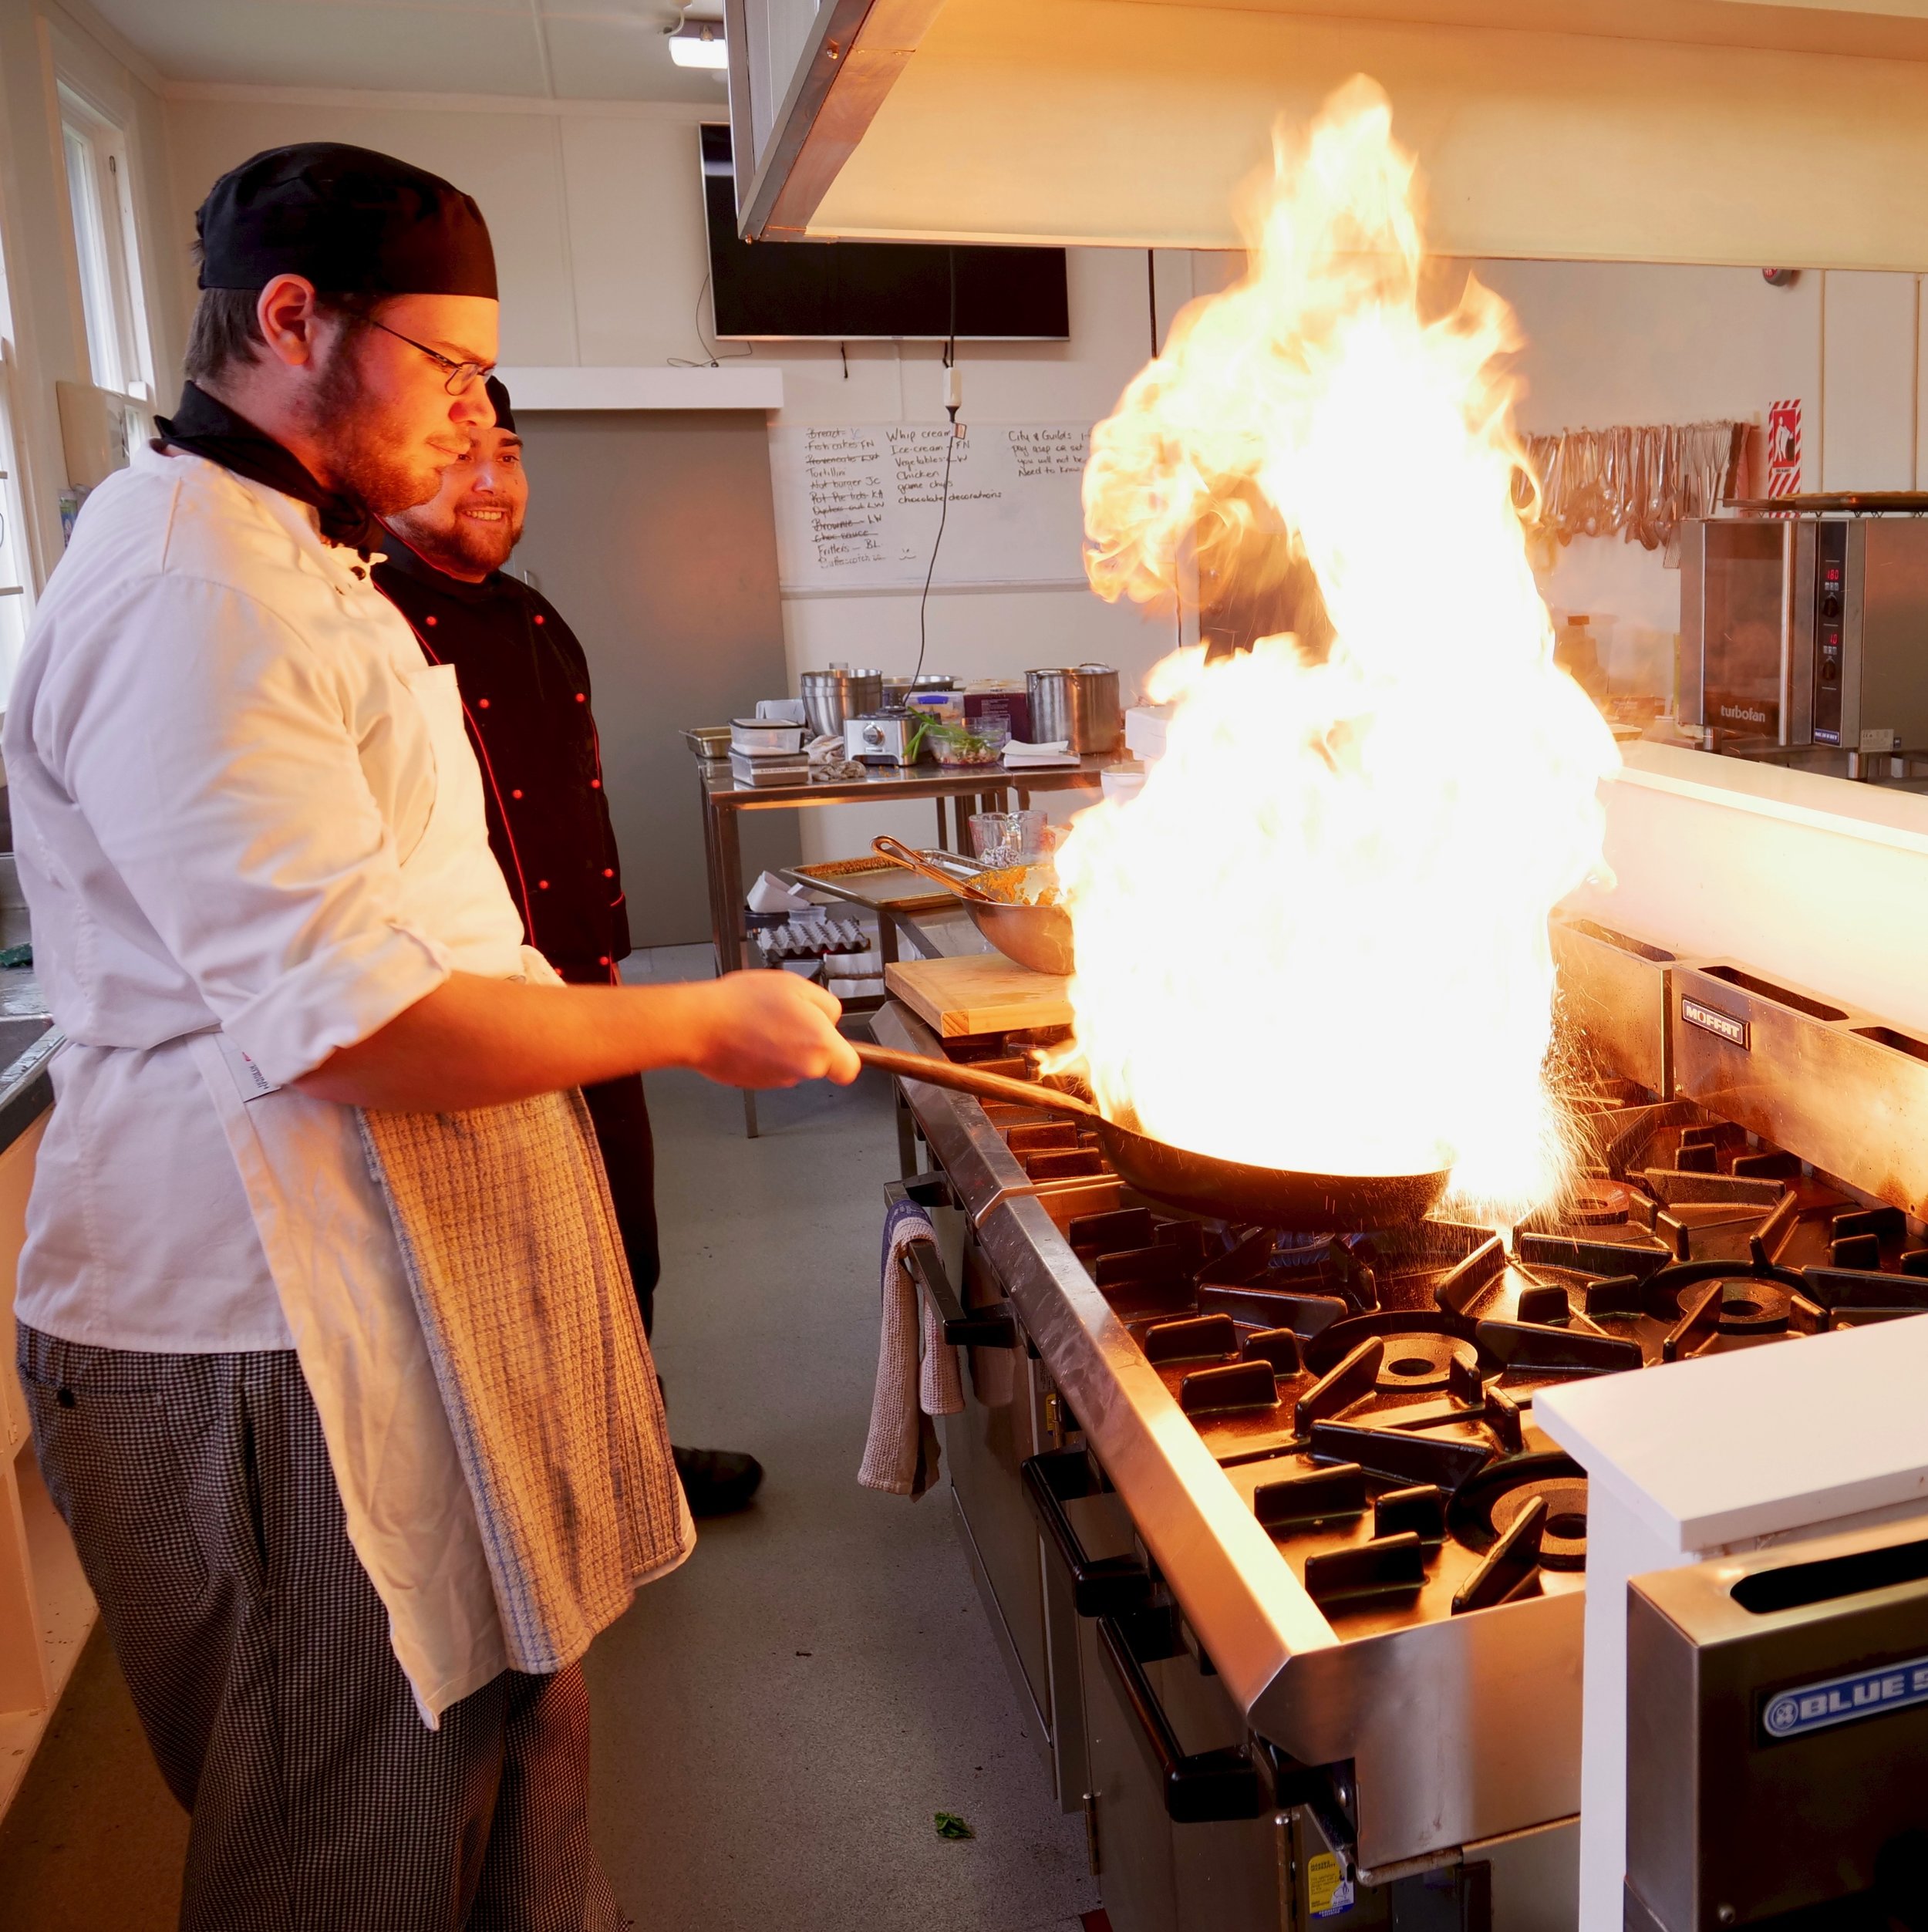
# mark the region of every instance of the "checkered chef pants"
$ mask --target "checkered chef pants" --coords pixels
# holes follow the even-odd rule
[[[588,1701],[579,1666],[544,1677],[507,1671],[445,1712],[437,1731],[423,1725],[390,1647],[385,1611],[352,1550],[314,1404],[292,1350],[208,1355],[135,1353],[69,1343],[22,1327],[18,1352],[41,1467],[54,1501],[70,1528],[160,1772],[192,1818],[180,1923],[184,1932],[599,1932],[625,1924],[590,1844],[587,1817]]]

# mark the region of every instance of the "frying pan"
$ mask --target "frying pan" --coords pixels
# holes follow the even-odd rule
[[[945,865],[939,865],[932,855],[915,851],[887,835],[873,840],[874,849],[922,875],[947,886],[957,894],[976,927],[995,949],[1017,963],[1042,973],[1068,976],[1074,969],[1072,930],[1068,914],[1062,907],[1013,903],[996,900],[975,888],[969,878],[948,870],[952,855],[945,855]]]
[[[1420,1219],[1442,1198],[1451,1170],[1390,1176],[1320,1174],[1252,1165],[1178,1148],[1108,1120],[1090,1103],[1057,1088],[1025,1082],[972,1067],[864,1043],[853,1043],[863,1064],[899,1077],[995,1100],[1070,1116],[1096,1131],[1104,1157],[1126,1185],[1160,1202],[1215,1219],[1258,1224],[1294,1232],[1365,1229]]]

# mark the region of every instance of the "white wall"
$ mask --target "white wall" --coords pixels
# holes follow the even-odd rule
[[[1826,490],[1912,490],[1918,470],[1916,392],[1920,278],[1908,274],[1829,271],[1824,278],[1820,487]]]

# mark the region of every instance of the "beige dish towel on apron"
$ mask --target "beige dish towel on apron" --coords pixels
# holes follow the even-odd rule
[[[637,1586],[684,1560],[696,1536],[671,1455],[665,1416],[585,1103],[574,1090],[490,1108],[441,1114],[362,1111],[359,1118],[372,1172],[389,1208],[482,1536],[512,1668],[545,1674],[568,1666],[629,1605]]]

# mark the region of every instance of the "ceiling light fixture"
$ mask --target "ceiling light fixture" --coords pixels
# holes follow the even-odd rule
[[[669,49],[672,62],[681,67],[720,71],[727,69],[727,52],[722,22],[687,20],[669,35]]]

